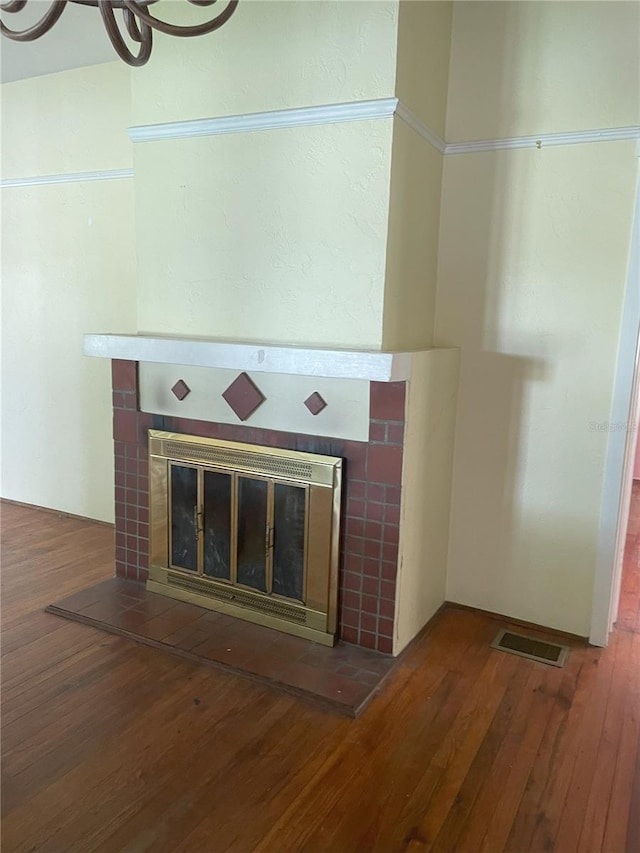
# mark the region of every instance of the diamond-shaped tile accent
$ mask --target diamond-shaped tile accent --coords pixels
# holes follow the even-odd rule
[[[241,421],[247,420],[264,401],[266,398],[247,374],[243,372],[232,382],[222,394],[224,399]]]
[[[328,405],[322,396],[316,391],[311,394],[303,403],[314,416],[320,413]]]
[[[172,392],[179,401],[182,401],[189,394],[191,390],[185,382],[180,378],[171,389]]]

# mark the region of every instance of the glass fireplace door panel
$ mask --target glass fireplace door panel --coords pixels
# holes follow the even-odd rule
[[[229,474],[205,470],[203,476],[204,480],[203,491],[204,533],[204,574],[209,577],[231,581],[231,510],[232,490],[231,486],[232,478]]]
[[[198,497],[198,473],[197,468],[174,464],[170,464],[170,497],[171,561],[172,566],[197,572],[198,568],[198,523],[197,519]]]
[[[237,565],[237,582],[262,592],[267,592],[268,517],[268,481],[239,476],[238,481]]]
[[[274,530],[273,569],[273,592],[281,596],[303,601],[304,599],[305,550],[306,504],[306,490],[301,487],[276,482],[274,489]]]

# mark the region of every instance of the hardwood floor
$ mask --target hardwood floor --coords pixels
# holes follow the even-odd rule
[[[620,624],[604,652],[575,643],[565,669],[552,668],[488,648],[500,624],[487,616],[460,609],[445,610],[357,721],[343,719],[236,676],[208,669],[43,612],[44,605],[112,574],[112,533],[108,527],[3,504],[2,852],[211,853],[234,851],[345,853],[401,851],[514,851],[637,853],[640,849],[640,650],[638,559],[640,493],[635,493]]]

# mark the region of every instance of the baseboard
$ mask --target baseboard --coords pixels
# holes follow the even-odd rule
[[[454,602],[446,601],[441,609],[457,609],[474,612],[480,615],[494,620],[503,624],[514,625],[529,630],[541,632],[545,634],[563,638],[586,645],[590,645],[587,637],[564,631],[535,623],[522,620],[472,606]]]
[[[53,508],[36,505],[7,498],[0,498],[0,504],[6,504],[23,507],[29,509],[56,515],[60,517],[65,517],[75,519],[113,528],[115,527],[114,523],[76,514]]]

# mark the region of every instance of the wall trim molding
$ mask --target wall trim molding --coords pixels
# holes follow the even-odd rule
[[[198,137],[243,132],[261,131],[275,129],[390,118],[395,114],[399,99],[392,97],[387,98],[259,112],[130,127],[128,133],[131,141],[135,143]]]
[[[396,108],[395,115],[404,122],[417,133],[435,149],[442,154],[446,154],[446,144],[443,139],[429,128],[410,110],[400,101],[398,100]]]
[[[133,177],[133,169],[118,169],[116,170],[104,170],[87,172],[54,174],[41,176],[9,178],[0,180],[0,188],[46,185],[55,184],[126,179]]]
[[[629,127],[604,128],[579,131],[572,131],[517,137],[509,137],[457,143],[446,143],[444,154],[450,155],[522,148],[539,148],[553,146],[640,139],[640,126],[627,126]]]
[[[225,134],[368,120],[386,119],[396,117],[403,121],[441,154],[452,155],[523,148],[538,148],[552,146],[640,139],[640,126],[589,129],[587,130],[447,143],[426,125],[396,97],[250,113],[130,127],[128,133],[131,141],[135,143],[190,138]]]

